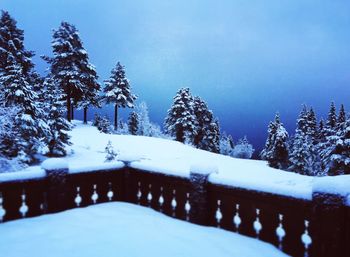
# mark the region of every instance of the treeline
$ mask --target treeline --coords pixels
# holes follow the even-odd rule
[[[318,122],[313,108],[308,108],[304,105],[297,120],[295,134],[290,137],[280,120],[279,114],[276,114],[274,121],[271,121],[268,127],[268,136],[266,142],[265,147],[260,154],[261,158],[268,161],[269,165],[276,168],[295,172],[306,175],[314,176],[333,175],[350,174],[350,117],[346,113],[342,104],[337,115],[335,104],[332,101],[326,120],[320,119]]]

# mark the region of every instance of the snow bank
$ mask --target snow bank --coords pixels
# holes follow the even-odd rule
[[[336,194],[340,195],[344,197],[350,195],[350,175],[342,175],[338,176],[334,176],[322,177],[316,179],[313,184],[313,191],[316,192],[321,192],[331,194]]]
[[[16,181],[20,180],[37,179],[44,178],[46,175],[45,171],[43,170],[38,166],[33,166],[35,167],[29,167],[22,171],[5,173],[0,173],[0,183],[3,182]]]
[[[218,173],[218,167],[214,165],[210,165],[202,163],[195,163],[197,164],[192,164],[190,167],[190,173],[194,173],[208,175],[212,173]]]
[[[168,217],[151,209],[130,204],[117,202],[97,205],[84,208],[79,208],[55,214],[49,214],[33,218],[29,218],[5,223],[0,225],[0,248],[1,256],[12,257],[61,257],[71,257],[82,256],[86,257],[107,256],[125,256],[132,257],[157,256],[178,257],[182,256],[193,257],[211,257],[215,256],[226,257],[255,257],[259,256],[278,257],[287,256],[272,245],[228,231],[214,228],[195,225]]]
[[[305,176],[298,174],[270,168],[265,161],[237,159],[196,149],[178,142],[164,139],[139,136],[115,135],[100,133],[95,127],[74,121],[75,127],[70,133],[72,144],[68,149],[68,156],[62,159],[69,163],[69,169],[71,173],[84,172],[99,170],[123,168],[125,164],[138,169],[189,178],[191,171],[209,173],[209,181],[213,183],[254,190],[298,198],[311,200],[313,190],[322,190],[326,192],[339,192],[345,195],[350,185],[350,179],[346,176],[330,178],[322,178]],[[118,161],[105,162],[106,156],[105,147],[110,140],[113,147],[118,153]],[[27,178],[32,173],[18,173],[13,176],[18,180],[22,176]],[[38,165],[34,173],[34,177],[42,176],[43,174]],[[5,179],[10,180],[13,175],[0,174],[0,181]],[[55,160],[52,165],[55,168]]]
[[[65,160],[61,158],[52,158],[45,160],[41,165],[41,167],[45,170],[57,170],[68,169],[68,162]]]
[[[125,165],[123,162],[118,161],[114,161],[112,162],[107,162],[94,165],[89,164],[89,165],[80,164],[78,165],[70,165],[69,168],[69,173],[73,174],[74,173],[93,172],[101,170],[105,170],[120,169],[126,166]]]

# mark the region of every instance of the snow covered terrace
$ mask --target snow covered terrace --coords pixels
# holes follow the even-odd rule
[[[217,228],[204,227],[173,219],[149,209],[125,203],[108,203],[72,210],[73,204],[62,208],[67,211],[33,218],[9,222],[0,225],[0,252],[8,256],[43,256],[50,251],[50,256],[184,256],[284,256],[277,247],[294,256],[346,256],[348,250],[342,242],[350,241],[350,181],[350,176],[318,178],[309,177],[270,168],[262,161],[236,159],[195,149],[177,142],[155,138],[100,134],[95,127],[75,122],[76,126],[71,133],[73,145],[67,157],[63,158],[58,165],[67,164],[69,169],[68,177],[72,187],[68,189],[71,203],[80,206],[112,200],[125,201],[151,207],[170,216],[200,224],[219,227],[268,242],[272,245]],[[46,190],[46,171],[40,166],[34,166],[22,171],[0,174],[0,218],[18,219],[21,215],[34,216],[51,211],[31,194]],[[109,139],[119,153],[117,161],[106,163],[104,150]],[[207,178],[209,183],[194,187],[193,173],[203,178]],[[46,162],[45,170],[56,170],[55,163]],[[33,240],[22,240],[29,237]],[[206,204],[203,210],[203,200]]]

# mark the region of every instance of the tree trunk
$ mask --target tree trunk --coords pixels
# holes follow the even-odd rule
[[[115,108],[115,114],[114,125],[114,129],[117,130],[118,128],[118,106],[116,103]]]
[[[71,107],[72,105],[71,110],[71,119],[74,120],[74,107],[72,104]]]
[[[70,94],[68,91],[67,96],[67,119],[70,123],[71,119],[71,101]]]
[[[89,108],[85,107],[84,108],[84,124],[87,124],[87,109]]]

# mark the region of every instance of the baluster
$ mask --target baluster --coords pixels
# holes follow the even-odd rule
[[[21,196],[22,202],[21,207],[19,209],[20,213],[21,213],[23,219],[25,217],[27,212],[28,212],[28,207],[26,203],[26,197],[24,189]]]
[[[95,183],[93,186],[93,193],[91,197],[91,199],[93,202],[93,204],[97,204],[96,203],[99,197],[97,193],[97,192],[96,188],[97,190],[97,186]]]
[[[75,201],[77,207],[79,207],[82,201],[82,197],[80,195],[80,188],[79,186],[76,188],[77,194],[74,200],[74,203]]]
[[[217,200],[217,208],[215,218],[216,216],[216,222],[217,227],[220,227],[221,226],[221,222],[223,215],[222,217],[221,208],[221,200]]]
[[[139,181],[137,185],[138,186],[137,195],[136,194],[137,198],[137,204],[140,204],[142,195],[141,188],[141,182]]]
[[[260,216],[260,209],[256,209],[256,219],[253,224],[254,228],[256,232],[256,237],[259,238],[259,235],[262,228],[262,223],[261,225],[259,214]]]
[[[242,222],[240,217],[239,214],[239,204],[236,204],[235,207],[235,216],[233,218],[233,222],[235,226],[235,231],[239,233],[239,229],[241,222]]]
[[[1,191],[0,194],[0,222],[2,222],[4,217],[6,213],[6,210],[4,209],[2,203],[3,205],[3,199]]]
[[[153,185],[149,184],[147,198],[148,204],[150,207],[152,199],[152,194],[151,189],[152,191],[152,186]]]
[[[301,239],[304,245],[305,250],[304,253],[304,257],[308,257],[309,255],[309,246],[311,245],[312,241],[311,237],[310,237],[308,229],[309,229],[309,221],[305,220],[304,222],[305,228],[305,230],[302,236],[301,235]]]
[[[186,200],[185,207],[186,217],[186,221],[189,221],[191,206],[189,201],[190,195],[189,193],[186,193]]]
[[[176,208],[177,204],[176,199],[176,192],[175,188],[172,192],[172,199],[171,203],[172,211],[172,216],[175,217],[176,215]]]
[[[114,194],[113,190],[112,189],[112,184],[110,181],[108,184],[108,189],[107,196],[109,201],[112,201]]]
[[[283,238],[285,237],[286,233],[283,227],[283,214],[279,214],[279,224],[276,230],[276,234],[278,238],[278,248],[281,250],[283,250]]]
[[[163,187],[160,187],[160,195],[158,200],[160,209],[160,212],[163,212],[164,196],[163,198]]]

